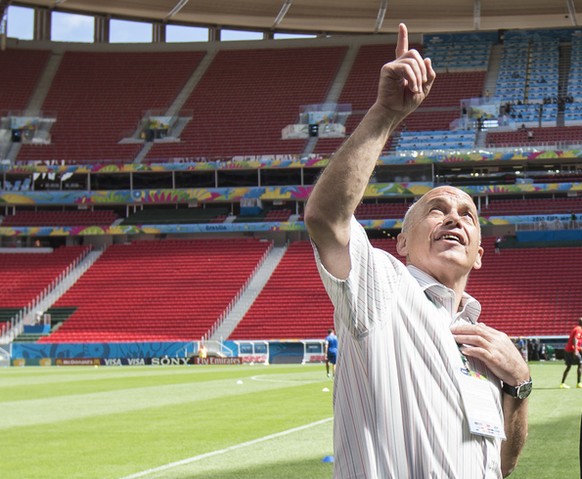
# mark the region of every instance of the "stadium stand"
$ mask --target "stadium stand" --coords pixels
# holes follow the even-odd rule
[[[53,253],[0,253],[0,270],[3,280],[3,285],[0,291],[0,308],[20,309],[28,305],[47,288],[53,283],[59,280],[59,276],[63,274],[91,250],[89,246],[69,246],[57,248]]]
[[[494,254],[494,238],[484,238],[483,243],[486,253],[482,269],[473,271],[469,281],[468,292],[478,298],[482,305],[482,319],[484,323],[501,330],[512,336],[555,336],[564,334],[574,318],[580,315],[579,285],[582,280],[582,270],[571,265],[582,264],[582,247],[546,247],[513,249],[509,248],[501,250],[501,254]]]
[[[108,226],[118,219],[114,211],[110,210],[97,210],[93,211],[89,210],[61,211],[52,210],[36,211],[21,210],[12,215],[8,215],[2,220],[1,225],[6,227],[19,226],[45,226],[49,225],[60,226],[99,226],[103,227]]]
[[[132,162],[145,144],[136,127],[148,111],[165,111],[173,104],[192,75],[202,76],[182,105],[182,115],[191,117],[176,141],[151,141],[144,163],[257,157],[280,153],[302,155],[310,140],[281,140],[281,129],[296,122],[301,106],[325,101],[351,45],[239,49],[239,48],[189,52],[65,52],[42,109],[57,113],[52,145],[23,145],[16,160],[73,163]],[[566,77],[557,68],[562,52],[559,39],[507,33],[498,77],[487,78],[491,42],[475,42],[473,56],[462,64],[455,43],[435,42],[424,47],[439,65],[438,81],[426,103],[408,118],[384,151],[410,152],[411,158],[421,150],[444,149],[444,164],[427,165],[448,170],[443,178],[459,182],[461,177],[448,162],[463,162],[463,168],[486,169],[492,165],[481,158],[455,157],[456,150],[478,146],[499,147],[582,144],[582,126],[577,125],[582,99],[577,93],[582,35],[573,34],[568,89],[574,100],[561,105],[546,98],[556,96]],[[42,343],[110,341],[191,341],[203,337],[236,299],[271,243],[239,239],[142,241],[112,245],[67,294],[53,306],[71,316]],[[500,255],[493,255],[492,237],[483,239],[487,254],[484,266],[471,277],[470,292],[483,301],[485,321],[513,335],[563,335],[575,311],[554,276],[578,285],[580,279],[570,266],[579,260],[580,248],[505,248]],[[331,307],[317,275],[310,246],[303,232],[285,237],[293,240],[281,263],[230,339],[300,339],[321,337],[331,324]],[[5,208],[2,227],[109,225],[125,215],[119,213],[125,207],[129,216],[118,222],[123,226],[158,225],[186,225],[224,222],[240,205],[216,203],[204,208],[187,205],[134,205],[111,205],[112,210],[48,212]],[[541,161],[516,158],[529,169],[529,183],[553,183],[559,193],[530,191],[492,191],[482,203],[481,217],[582,213],[580,197],[566,197],[575,192],[559,187],[580,180],[580,173],[546,174],[545,161],[554,163],[553,152]],[[394,57],[393,48],[382,44],[361,44],[337,103],[351,105],[352,113],[345,124],[349,136],[375,99],[379,67]],[[490,81],[496,81],[495,97],[511,104],[514,123],[528,127],[511,131],[489,131],[484,144],[482,133],[454,126],[461,114],[461,100],[482,96]],[[21,91],[5,101],[12,108],[25,109],[51,52],[23,50],[21,60],[9,50],[0,53],[0,66],[17,70]],[[402,219],[412,195],[408,192],[400,197],[369,199],[359,206],[356,215],[360,220]],[[228,223],[287,222],[302,203],[267,203],[259,213],[228,218]],[[227,186],[290,186],[284,171],[261,183],[261,166],[238,183],[236,174],[226,181]],[[497,160],[497,175],[471,177],[471,184],[519,186],[515,172],[507,173]],[[2,178],[5,191],[35,192],[34,176],[20,173]],[[393,174],[382,173],[392,182],[431,181],[420,173],[408,175],[396,165],[385,165]],[[324,157],[337,149],[343,139],[318,138],[312,151]],[[213,173],[194,186],[213,187],[223,172],[208,170]],[[0,101],[5,89],[16,88],[0,68]],[[373,240],[374,244],[395,254],[395,240]],[[104,190],[123,188],[103,175]],[[196,70],[216,52],[205,71]],[[575,170],[576,156],[565,158]],[[180,188],[191,188],[186,175]],[[267,232],[269,238],[286,232]],[[559,120],[564,105],[564,127]],[[545,65],[544,51],[552,61]],[[543,288],[543,295],[529,296]],[[5,303],[8,309],[22,306]]]
[[[322,103],[339,68],[346,51],[345,47],[323,48],[293,48],[220,51],[183,107],[197,113],[183,130],[180,143],[155,143],[147,156],[147,162],[162,158],[206,158],[283,153],[301,153],[307,140],[281,140],[281,130],[289,124],[296,124],[302,105]]]
[[[498,147],[521,146],[540,144],[548,144],[557,145],[562,144],[566,145],[573,144],[580,144],[582,141],[582,127],[576,126],[568,127],[534,128],[520,129],[516,131],[496,132],[489,132],[487,136],[487,145],[491,147]],[[528,134],[530,130],[532,134]]]
[[[363,203],[358,206],[355,213],[356,218],[361,219],[377,219],[381,218],[402,219],[410,205],[403,202],[399,202],[397,203]]]
[[[223,222],[228,213],[228,208],[224,207],[214,207],[212,208],[180,208],[182,209],[168,208],[163,209],[157,208],[147,208],[132,214],[120,223],[124,225],[179,224],[208,223]]]
[[[307,241],[297,241],[290,245],[283,258],[256,300],[230,336],[231,340],[260,339],[299,339],[324,337],[324,333],[333,323],[333,308],[321,283],[313,257],[312,245]]]
[[[575,291],[582,278],[582,271],[578,268],[571,268],[571,264],[582,264],[582,248],[568,247],[514,249],[510,248],[503,249],[501,254],[493,254],[495,237],[485,237],[482,244],[486,252],[482,269],[472,271],[467,291],[481,301],[483,308],[483,321],[490,326],[498,328],[511,336],[551,336],[563,334],[568,328],[572,318],[578,314],[579,301]],[[333,310],[321,283],[314,263],[311,245],[304,240],[292,244],[260,295],[228,339],[235,340],[270,339],[312,339],[321,337],[332,324]],[[388,252],[403,261],[396,251],[396,241],[392,239],[371,239],[373,245]]]
[[[39,80],[50,55],[50,50],[23,50],[7,49],[0,52],[0,108],[3,110],[10,110],[21,113],[26,109],[31,96],[37,86]]]
[[[483,93],[484,83],[486,72],[482,71],[465,71],[467,72],[443,73],[438,75],[439,81],[435,83],[427,100],[422,106],[423,110],[433,107],[452,107],[456,109],[458,116],[459,114],[461,100],[469,98],[480,97]]]
[[[503,47],[503,54],[496,86],[496,95],[503,101],[516,102],[525,102],[525,96],[527,69],[529,46],[529,39],[521,37],[511,37],[505,39]]]
[[[129,244],[111,246],[69,291],[55,303],[54,307],[77,307],[75,311],[55,332],[41,339],[41,343],[88,342],[168,341],[201,339],[236,299],[270,247],[272,242],[249,239],[217,240],[191,240],[141,241]]]
[[[571,198],[563,197],[559,198],[547,198],[539,199],[533,198],[511,199],[494,199],[490,200],[489,204],[482,208],[480,212],[481,216],[501,216],[505,215],[510,216],[524,214],[566,214],[575,211],[582,211],[582,198],[575,197]]]
[[[52,141],[50,145],[22,145],[17,159],[22,162],[59,160],[68,163],[81,163],[110,161],[132,162],[143,145],[139,142],[120,144],[120,140],[133,136],[140,121],[148,110],[167,109],[183,87],[203,57],[203,52],[107,52],[81,52],[67,51],[64,56],[41,109],[56,113],[57,119],[51,131]]]
[[[455,34],[454,38],[448,39],[440,35],[431,36],[426,42],[424,49],[424,55],[430,58],[437,73],[445,73],[451,71],[486,71],[488,66],[492,43],[491,39],[485,38],[478,38],[478,35],[468,35],[464,36]]]
[[[568,82],[567,93],[577,103],[582,102],[582,31],[574,31],[571,37],[570,69],[568,76]]]
[[[410,131],[402,131],[396,143],[395,151],[414,151],[444,149],[450,150],[461,149],[471,149],[475,147],[476,133],[474,130],[435,130],[433,131],[422,131],[418,132]]]

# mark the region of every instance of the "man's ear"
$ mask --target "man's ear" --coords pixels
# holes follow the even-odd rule
[[[473,269],[480,269],[482,266],[482,257],[484,253],[484,248],[480,246],[479,245],[478,253],[473,266]]]
[[[405,257],[406,257],[408,252],[407,247],[407,242],[406,233],[399,233],[397,237],[397,251],[400,256]]]

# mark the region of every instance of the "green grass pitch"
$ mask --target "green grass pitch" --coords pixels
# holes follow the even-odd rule
[[[332,382],[326,377],[324,365],[255,365],[251,366],[128,367],[50,367],[0,368],[0,476],[4,479],[111,479],[163,478],[214,479],[330,479],[333,465],[321,459],[332,454]],[[579,477],[578,446],[582,405],[582,389],[559,390],[558,386],[563,368],[561,362],[531,363],[535,387],[530,402],[530,435],[518,468],[511,477],[518,479],[570,478]],[[575,371],[570,372],[569,382],[574,386]]]

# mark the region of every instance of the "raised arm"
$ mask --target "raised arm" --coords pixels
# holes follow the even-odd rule
[[[405,25],[400,23],[396,53],[396,60],[386,64],[381,69],[377,98],[375,102],[356,129],[335,154],[317,182],[305,207],[305,222],[310,236],[317,246],[323,264],[330,273],[339,278],[346,278],[350,270],[348,246],[349,242],[350,220],[363,195],[378,158],[386,142],[401,121],[418,107],[427,96],[436,76],[429,59],[423,59],[417,51],[408,49],[408,33]]]

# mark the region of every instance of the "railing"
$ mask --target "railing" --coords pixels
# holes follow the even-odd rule
[[[69,289],[72,283],[90,267],[89,263],[81,264],[87,257],[92,249],[87,247],[77,258],[62,271],[32,300],[20,311],[12,318],[7,322],[10,326],[5,328],[0,336],[0,344],[9,344],[24,331],[24,326],[28,324],[33,324],[38,310],[43,303],[50,295],[59,296]],[[80,266],[80,268],[74,278],[69,275]]]
[[[528,223],[519,223],[515,225],[517,231],[552,231],[575,230],[582,229],[582,222],[574,220],[563,221],[558,218],[552,221],[543,221]],[[548,215],[551,216],[569,216],[566,214],[557,214],[555,215]]]
[[[218,318],[202,338],[205,341],[212,337],[216,330],[220,327],[235,305],[246,291],[250,283],[254,278],[257,272],[262,266],[268,256],[274,247],[273,242],[271,242],[266,250],[255,266],[245,282]]]
[[[553,149],[562,150],[580,149],[582,146],[582,142],[564,141],[541,141],[531,140],[533,141],[522,142],[500,143],[496,143],[493,145],[487,145],[482,149],[488,152],[496,152],[505,153],[509,151],[524,152],[536,152],[542,150]]]

